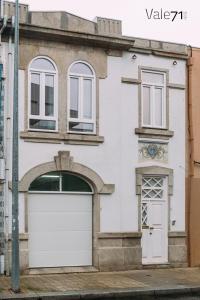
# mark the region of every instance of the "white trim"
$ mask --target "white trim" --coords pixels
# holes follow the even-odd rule
[[[37,193],[42,194],[87,194],[92,195],[95,193],[91,192],[84,192],[78,191],[80,192],[76,192],[68,191],[70,192],[64,191],[65,192],[57,191],[28,191],[29,194],[39,194]]]
[[[33,131],[38,131],[57,132],[58,130],[58,71],[56,65],[52,59],[47,56],[36,56],[35,58],[30,61],[28,68],[28,130]],[[36,74],[40,75],[40,98],[39,115],[32,115],[31,112],[31,76],[32,74]],[[54,108],[53,116],[45,116],[45,76],[48,75],[53,76],[54,82],[54,104],[53,108]],[[30,127],[30,119],[37,119],[43,121],[55,121],[55,130],[49,129],[41,129],[37,128],[37,129]],[[31,64],[32,64],[34,60],[40,59],[41,58],[45,59],[52,63],[56,71],[52,71],[40,69],[31,68]]]
[[[141,78],[143,77],[142,74],[143,73],[147,73],[158,74],[163,75],[164,79],[164,83],[163,84],[151,82],[150,83],[148,82],[142,81],[141,88],[141,121],[142,127],[151,128],[166,129],[166,74],[165,72],[157,71],[142,69],[141,72]],[[147,87],[150,88],[150,124],[144,124],[143,121],[143,87]],[[162,91],[162,113],[161,111],[162,117],[162,125],[160,126],[156,125],[155,122],[156,117],[155,112],[155,90],[157,89],[161,89]]]
[[[69,66],[67,74],[67,84],[68,88],[67,97],[67,132],[71,133],[88,134],[96,134],[96,79],[95,72],[92,66],[88,63],[84,61],[75,61]],[[92,115],[91,119],[83,118],[83,81],[86,79],[90,79],[92,82]],[[78,80],[79,89],[78,94],[78,118],[74,118],[70,117],[70,78],[77,78]],[[93,74],[93,75],[80,74],[76,73],[71,73],[70,70],[72,66],[77,63],[81,63],[86,65],[92,70]],[[93,131],[87,131],[83,132],[78,130],[77,131],[69,129],[69,122],[73,122],[84,123],[93,124]]]

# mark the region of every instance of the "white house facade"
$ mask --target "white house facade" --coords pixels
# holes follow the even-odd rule
[[[125,270],[145,267],[150,265],[187,266],[187,253],[185,223],[185,187],[186,165],[185,153],[186,133],[186,70],[187,46],[122,36],[120,21],[98,18],[93,22],[62,12],[31,12],[24,6],[20,27],[19,99],[19,203],[20,259],[21,271],[39,272],[77,270]],[[5,222],[7,250],[4,254],[5,269],[9,269],[10,254],[11,210],[12,195],[11,186],[11,134],[10,119],[12,115],[11,103],[12,95],[12,46],[4,37],[3,50],[5,74],[5,95],[6,103],[5,112],[6,174],[3,186],[9,222]]]

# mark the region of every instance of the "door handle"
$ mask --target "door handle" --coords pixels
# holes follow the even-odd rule
[[[149,227],[150,230],[153,230],[155,228],[153,227]]]
[[[142,229],[149,229],[149,226],[147,225],[142,225]]]

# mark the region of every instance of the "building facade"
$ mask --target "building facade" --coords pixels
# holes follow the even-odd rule
[[[186,74],[187,47],[182,45],[122,36],[121,21],[102,18],[89,21],[65,12],[29,12],[27,5],[21,5],[19,79],[19,180],[20,267],[22,271],[37,272],[46,272],[53,267],[55,271],[80,270],[125,270],[157,265],[180,266],[187,266],[187,252],[185,223],[186,129]],[[4,54],[6,97],[6,109],[5,122],[7,130],[5,140],[7,144],[5,186],[6,192],[5,205],[9,212],[9,224],[5,230],[8,251],[5,255],[5,269],[9,269],[10,253],[11,205],[11,140],[12,134],[9,124],[12,114],[12,59],[13,47],[5,32],[3,41]],[[14,5],[5,1],[5,9],[11,14]]]

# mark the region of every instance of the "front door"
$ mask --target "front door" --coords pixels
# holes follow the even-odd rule
[[[141,208],[142,242],[142,264],[156,264],[167,263],[168,259],[168,231],[167,224],[168,216],[167,197],[166,184],[167,178],[163,177],[155,176],[150,176],[146,177],[143,177],[142,184],[142,193],[141,195],[142,199]]]

